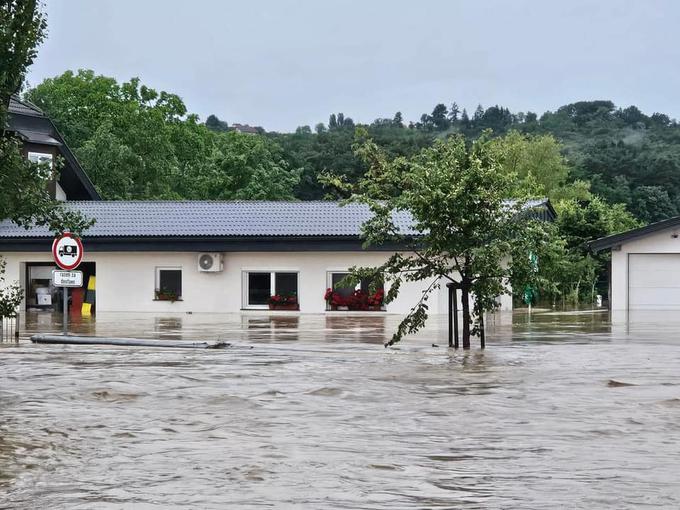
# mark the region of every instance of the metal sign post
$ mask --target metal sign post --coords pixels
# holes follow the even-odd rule
[[[60,236],[58,236],[53,240],[52,251],[53,257],[56,263],[63,271],[53,271],[53,281],[55,286],[59,287],[63,287],[63,333],[66,337],[68,333],[68,287],[82,287],[82,272],[78,271],[72,271],[79,265],[82,260],[84,252],[82,243],[79,238],[75,237],[70,232],[66,232]]]
[[[63,287],[63,335],[66,336],[68,335],[68,287]]]

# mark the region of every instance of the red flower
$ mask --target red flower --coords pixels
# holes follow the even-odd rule
[[[372,306],[382,306],[384,299],[384,290],[382,289],[378,289],[375,293],[368,298],[368,304]]]

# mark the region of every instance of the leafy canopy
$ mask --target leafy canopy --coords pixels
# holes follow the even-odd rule
[[[28,98],[46,111],[60,129],[101,194],[107,199],[291,199],[300,177],[300,171],[291,168],[275,142],[261,136],[228,131],[227,125],[213,116],[208,125],[200,124],[196,115],[189,115],[183,101],[177,95],[147,87],[136,78],[120,84],[113,78],[97,75],[92,70],[80,70],[76,73],[68,71],[59,76],[46,80],[26,94]]]
[[[505,171],[498,159],[498,153],[486,135],[467,146],[463,136],[454,136],[445,140],[439,140],[414,156],[391,159],[371,140],[364,140],[356,152],[368,163],[369,171],[353,190],[350,200],[367,204],[375,215],[362,227],[367,246],[398,242],[409,248],[392,256],[378,268],[352,268],[352,278],[384,279],[389,285],[385,303],[394,300],[405,282],[426,280],[429,286],[399,326],[389,344],[400,341],[404,335],[417,331],[427,320],[428,300],[432,292],[448,281],[454,283],[463,290],[463,343],[469,340],[471,318],[480,318],[482,313],[495,308],[497,295],[509,291],[507,280],[515,275],[530,273],[528,254],[540,240],[542,231],[539,223],[523,216],[523,207],[529,197],[528,192],[524,192],[517,174]],[[394,221],[396,216],[406,212],[413,218],[413,232],[402,232]],[[475,310],[466,310],[468,293],[475,295]],[[329,178],[328,182],[343,186],[342,180]],[[368,133],[359,131],[359,136],[365,137]]]

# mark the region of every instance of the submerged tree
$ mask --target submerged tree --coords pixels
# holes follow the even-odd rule
[[[392,345],[423,326],[428,316],[428,299],[434,290],[450,281],[462,292],[463,327],[462,332],[463,348],[469,348],[471,335],[478,334],[482,314],[497,307],[497,296],[510,291],[509,279],[532,274],[528,253],[536,249],[542,234],[542,225],[528,217],[521,218],[529,195],[522,193],[517,175],[504,170],[496,158],[497,154],[485,135],[468,147],[463,137],[455,136],[444,141],[440,140],[411,158],[399,157],[391,161],[373,141],[367,139],[356,151],[368,163],[369,171],[354,189],[350,200],[368,205],[374,216],[362,227],[366,245],[397,243],[405,247],[404,251],[395,254],[379,267],[356,267],[351,270],[350,280],[368,279],[372,281],[383,281],[389,285],[384,301],[389,302],[396,298],[404,282],[425,280],[431,282],[399,326],[387,345]],[[396,220],[406,212],[412,219],[412,226],[404,231]],[[342,186],[342,182],[335,179],[334,184]]]

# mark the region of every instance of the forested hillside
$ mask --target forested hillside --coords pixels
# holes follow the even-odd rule
[[[368,128],[371,136],[392,155],[408,155],[430,144],[435,137],[444,137],[458,131],[471,140],[488,128],[498,137],[514,130],[531,135],[552,135],[559,143],[569,169],[569,179],[590,182],[592,192],[611,203],[623,203],[642,222],[656,221],[678,214],[680,206],[680,126],[666,115],[658,113],[647,116],[634,106],[619,109],[610,101],[585,101],[567,105],[539,116],[534,113],[514,113],[500,106],[478,107],[471,116],[454,102],[450,107],[438,103],[430,114],[423,114],[419,121],[405,126],[399,112],[392,119],[376,119]],[[313,131],[305,126],[290,134],[268,134],[284,148],[284,155],[292,166],[303,168],[303,179],[296,193],[302,199],[322,197],[324,192],[314,178],[325,170],[332,170],[353,179],[364,171],[352,150],[353,122],[348,127],[333,122],[333,115],[328,126],[319,123]]]
[[[400,112],[360,127],[344,113],[331,114],[327,122],[297,128],[293,133],[279,133],[233,124],[213,113],[204,123],[189,112],[179,96],[150,89],[134,78],[125,84],[83,69],[46,80],[24,95],[52,118],[105,199],[322,199],[343,194],[321,183],[334,180],[354,183],[368,170],[355,151],[358,133],[374,140],[389,158],[414,155],[437,140],[458,132],[471,142],[483,133],[494,138],[494,149],[505,170],[517,173],[536,195],[550,197],[559,215],[541,260],[544,299],[591,299],[597,288],[606,293],[606,285],[602,283],[607,254],[588,255],[585,241],[676,215],[680,209],[680,126],[663,113],[645,114],[634,106],[619,108],[610,101],[577,102],[547,113],[514,113],[502,106],[477,107],[472,114],[455,104],[438,104],[416,122],[406,122]]]
[[[103,195],[109,198],[266,199],[322,199],[330,192],[319,183],[318,176],[327,171],[354,181],[367,170],[353,151],[355,123],[343,113],[331,114],[327,123],[300,127],[293,133],[244,134],[232,129],[217,115],[211,115],[204,124],[188,111],[179,96],[145,87],[136,79],[122,84],[88,70],[50,78],[27,92],[26,97],[49,113]],[[455,103],[437,105],[416,122],[406,123],[398,111],[393,117],[377,119],[367,126],[369,135],[391,156],[411,155],[430,145],[434,139],[459,132],[471,140],[488,128],[498,137],[513,131],[531,135],[552,135],[559,143],[569,173],[567,180],[589,181],[591,191],[609,203],[621,203],[642,222],[652,222],[680,213],[680,126],[663,113],[646,115],[634,106],[618,108],[610,101],[590,101],[570,104],[544,114],[513,112],[501,106],[477,107],[471,115]]]

